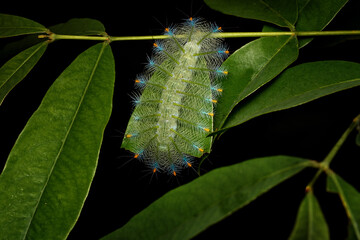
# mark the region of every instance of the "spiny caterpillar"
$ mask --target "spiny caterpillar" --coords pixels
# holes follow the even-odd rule
[[[175,176],[183,167],[192,167],[194,157],[200,157],[205,153],[209,153],[212,143],[212,137],[206,137],[213,129],[214,106],[217,102],[217,98],[222,91],[219,80],[229,73],[220,67],[221,63],[227,56],[229,52],[222,43],[222,39],[216,38],[213,33],[221,32],[221,28],[197,18],[190,18],[178,27],[169,27],[165,29],[165,34],[169,37],[160,41],[155,41],[153,45],[154,54],[149,60],[145,74],[137,77],[135,81],[136,87],[143,91],[141,96],[136,94],[133,99],[135,108],[127,127],[121,147],[134,152],[134,158],[141,160],[152,169],[153,173],[164,171]]]

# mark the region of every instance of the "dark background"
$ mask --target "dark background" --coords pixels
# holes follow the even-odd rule
[[[191,171],[184,171],[177,178],[161,175],[152,178],[149,170],[136,161],[129,161],[132,155],[120,148],[122,136],[131,113],[130,97],[135,76],[143,71],[147,55],[151,55],[152,41],[112,42],[116,66],[116,77],[112,116],[106,129],[96,174],[79,220],[70,235],[68,239],[97,239],[124,225],[130,218],[170,190],[195,179],[197,175]],[[331,95],[295,108],[262,116],[245,123],[227,132],[215,143],[212,153],[202,166],[203,174],[215,168],[233,164],[247,159],[273,155],[284,154],[318,160],[322,160],[327,154],[355,116],[360,113],[359,101],[360,87]],[[164,27],[174,23],[180,23],[190,16],[200,16],[223,27],[224,31],[261,31],[263,23],[259,21],[243,19],[221,14],[209,8],[201,1],[128,1],[108,2],[104,1],[88,2],[84,5],[78,2],[57,1],[38,4],[29,1],[25,3],[11,2],[1,6],[0,12],[29,18],[48,27],[75,18],[95,18],[105,25],[107,33],[112,36],[143,35],[153,35],[162,34]],[[241,236],[249,236],[253,239],[267,238],[286,239],[289,235],[294,223],[298,207],[304,195],[304,190],[315,171],[310,169],[304,171],[273,189],[223,221],[211,227],[194,239],[209,239],[209,236],[225,239],[241,238]],[[76,56],[96,42],[64,40],[50,44],[45,54],[28,76],[8,95],[0,109],[0,169],[2,169],[14,142],[31,115],[37,108],[50,85],[71,62]],[[293,65],[305,62],[332,59],[360,62],[360,53],[359,40],[355,40],[338,43],[336,37],[319,37],[300,51],[300,57]],[[344,239],[346,235],[347,218],[336,195],[324,192],[326,178],[322,175],[315,186],[315,193],[319,200],[329,225],[332,239]],[[355,132],[349,138],[332,163],[332,168],[347,181],[360,189],[357,166],[360,159],[360,148],[355,146]],[[330,30],[351,29],[360,29],[360,2],[355,0],[351,0],[326,29]],[[231,53],[254,38],[226,39]],[[10,40],[0,40],[0,49]],[[7,59],[0,59],[2,64]],[[351,17],[357,15],[357,20]]]

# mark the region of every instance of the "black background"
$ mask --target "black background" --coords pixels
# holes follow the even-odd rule
[[[112,116],[106,129],[96,174],[79,220],[70,235],[68,239],[97,239],[124,225],[130,218],[170,190],[195,179],[197,175],[191,171],[184,171],[177,178],[161,175],[151,178],[150,170],[135,161],[129,161],[132,155],[120,148],[122,136],[131,112],[130,96],[133,89],[133,81],[136,75],[142,72],[146,61],[146,56],[151,54],[152,42],[147,41],[112,42],[116,66],[116,77]],[[323,159],[356,115],[360,113],[359,101],[360,87],[331,95],[295,108],[262,116],[245,123],[227,132],[214,145],[212,154],[202,166],[203,173],[218,167],[229,165],[251,158],[284,154],[318,160]],[[173,23],[180,23],[190,16],[200,16],[223,27],[224,31],[261,31],[263,23],[255,20],[242,19],[221,14],[209,8],[201,1],[160,1],[120,1],[116,2],[96,1],[86,3],[59,1],[40,3],[28,2],[20,4],[14,1],[1,6],[0,12],[29,18],[48,27],[71,19],[84,17],[97,19],[105,25],[107,33],[112,36],[143,35],[153,35],[162,34],[163,28]],[[295,220],[298,207],[304,195],[305,186],[312,178],[314,170],[308,169],[273,189],[223,221],[211,227],[194,239],[207,239],[211,236],[226,239],[240,238],[255,239],[267,238],[286,239],[289,235]],[[0,109],[0,169],[5,164],[6,158],[19,134],[31,115],[37,108],[50,85],[71,62],[77,55],[95,43],[88,41],[63,40],[51,44],[38,64],[24,80],[8,95]],[[346,60],[360,62],[359,39],[336,44],[337,37],[319,37],[300,51],[299,58],[293,65],[305,62],[323,60]],[[332,239],[344,239],[346,235],[347,218],[336,195],[325,193],[325,179],[323,175],[315,186],[315,193],[319,200],[330,228]],[[358,170],[354,165],[359,165],[360,148],[355,146],[353,132],[333,162],[331,167],[347,181],[360,189]],[[360,29],[360,18],[352,18],[360,15],[360,2],[355,0],[351,0],[326,29],[330,30],[345,29]],[[226,39],[231,53],[254,38]],[[10,40],[0,40],[1,48]],[[7,59],[1,58],[1,65]]]

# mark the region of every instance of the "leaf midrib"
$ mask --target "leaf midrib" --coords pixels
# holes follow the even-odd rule
[[[35,210],[31,217],[23,239],[25,239],[27,236],[32,222],[38,208],[38,206],[41,201],[44,192],[46,188],[51,177],[53,171],[62,152],[64,146],[66,142],[68,136],[71,130],[79,111],[89,86],[93,78],[96,69],[103,53],[104,49],[107,45],[104,43],[99,53],[98,57],[96,61],[93,69],[90,76],[87,84],[85,88],[76,110],[69,126],[69,128],[64,137],[61,146],[53,164],[43,188],[41,192],[37,203],[36,204]]]
[[[310,240],[312,239],[313,233],[314,232],[313,229],[314,220],[313,217],[313,204],[312,199],[313,201],[313,196],[309,196],[311,197],[308,197],[308,232],[307,237],[308,235],[307,239]],[[313,193],[308,193],[311,194]]]

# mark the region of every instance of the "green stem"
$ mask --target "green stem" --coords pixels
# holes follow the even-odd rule
[[[90,40],[101,41],[105,41],[109,40],[109,37],[103,36],[90,36],[72,35],[64,35],[53,34],[49,35],[51,40]]]
[[[342,135],[326,157],[321,164],[326,168],[324,169],[328,168],[331,162],[337,153],[338,151],[345,141],[354,128],[356,127],[358,122],[360,118],[360,113],[358,116],[354,118],[354,119],[350,125]]]
[[[319,170],[318,168],[318,170],[313,178],[310,182],[306,187],[306,192],[308,192],[312,191],[313,187],[314,184],[323,171],[324,170],[320,168]]]
[[[360,35],[360,30],[340,30],[336,31],[311,31],[295,32],[297,36],[307,37],[312,36],[327,36],[344,35]]]
[[[294,36],[307,37],[324,36],[345,35],[360,35],[360,30],[350,30],[346,31],[314,31],[284,32],[230,32],[218,33],[211,35],[215,37],[227,38],[231,38],[250,37],[256,37],[277,36]]]
[[[360,30],[346,30],[342,31],[310,31],[288,32],[231,32],[217,33],[211,34],[212,37],[229,38],[254,37],[280,36],[290,36],[307,37],[324,36],[347,35],[360,35]],[[169,38],[172,36],[165,35],[143,36],[113,36],[115,37],[107,36],[91,36],[69,35],[64,35],[52,33],[48,35],[39,35],[39,38],[48,38],[52,40],[70,39],[75,40],[85,40],[108,41],[117,41],[140,40],[149,40],[164,39]]]
[[[357,126],[360,121],[360,113],[358,116],[354,118],[354,119],[350,125],[345,131],[337,142],[325,158],[319,165],[319,168],[315,175],[308,185],[306,187],[306,192],[312,191],[313,186],[316,181],[323,171],[328,172],[329,172],[329,166],[331,162],[337,153],[338,151],[345,141],[354,128]]]

